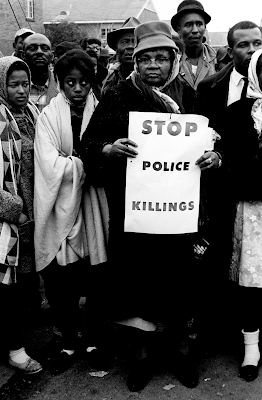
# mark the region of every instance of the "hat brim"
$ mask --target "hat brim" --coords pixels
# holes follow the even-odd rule
[[[155,36],[149,37],[145,39],[138,43],[137,47],[135,47],[133,55],[133,58],[137,56],[137,54],[141,52],[142,51],[149,50],[155,48],[171,48],[177,51],[178,51],[178,48],[172,39],[170,39],[166,36],[162,35],[164,36],[160,38],[158,36],[157,40]]]
[[[183,15],[187,14],[188,13],[197,13],[203,16],[206,25],[207,24],[211,21],[211,16],[204,11],[200,9],[195,9],[189,8],[191,9],[185,9],[179,12],[172,17],[171,21],[171,25],[176,32],[178,25],[179,27],[179,21]]]
[[[107,41],[108,45],[111,49],[116,50],[117,46],[117,42],[120,36],[126,33],[131,32],[131,33],[134,32],[135,28],[136,27],[125,27],[109,32],[107,35]]]

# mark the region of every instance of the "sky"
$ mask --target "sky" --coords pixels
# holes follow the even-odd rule
[[[259,25],[262,25],[261,21],[262,19],[262,0],[200,0],[205,10],[211,17],[211,21],[207,26],[208,31],[213,32],[227,32],[234,24],[243,20],[249,20],[254,22]],[[182,0],[153,0],[154,5],[160,19],[169,20],[176,13],[177,7]]]

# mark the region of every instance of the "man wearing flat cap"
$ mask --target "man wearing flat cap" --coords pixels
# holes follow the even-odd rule
[[[23,44],[25,39],[29,36],[35,33],[34,31],[28,28],[21,28],[15,33],[13,45],[14,51],[12,55],[17,56],[15,57],[21,58],[21,52],[23,48]]]
[[[181,62],[181,74],[188,83],[196,90],[199,82],[206,77],[215,73],[216,52],[213,48],[204,42],[204,34],[206,29],[206,25],[210,22],[211,18],[205,11],[201,3],[195,0],[184,0],[179,5],[177,9],[177,13],[172,17],[171,22],[173,29],[179,33],[180,37],[184,43],[185,49]]]
[[[130,17],[123,23],[122,27],[116,30],[109,32],[107,36],[107,40],[109,47],[116,51],[116,54],[118,62],[113,69],[109,72],[108,76],[105,81],[102,89],[103,95],[107,89],[116,85],[121,81],[125,80],[130,74],[133,70],[134,66],[133,57],[132,59],[134,48],[134,30],[141,23],[134,17]]]

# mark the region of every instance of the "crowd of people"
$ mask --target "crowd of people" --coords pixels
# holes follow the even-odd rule
[[[54,375],[63,373],[74,363],[78,340],[78,311],[80,297],[86,296],[86,322],[84,342],[90,365],[108,366],[107,325],[117,324],[132,333],[134,349],[126,383],[131,392],[141,391],[153,377],[157,353],[169,346],[178,346],[179,332],[185,333],[187,340],[187,357],[178,374],[180,381],[188,388],[196,387],[199,380],[198,364],[201,344],[207,348],[229,334],[225,313],[232,292],[241,311],[238,323],[243,335],[244,355],[239,368],[240,377],[251,382],[258,376],[260,355],[259,346],[260,315],[259,306],[262,284],[262,192],[258,185],[262,162],[262,29],[251,21],[240,21],[230,28],[227,37],[228,43],[216,52],[206,41],[205,32],[211,18],[198,0],[184,0],[179,5],[170,25],[162,21],[141,22],[131,15],[120,28],[108,33],[107,43],[116,52],[111,59],[98,38],[83,38],[79,43],[64,41],[53,48],[47,36],[22,27],[15,35],[13,55],[0,57],[0,199],[0,292],[3,320],[2,329],[5,333],[9,351],[9,365],[27,374],[39,373],[43,367],[27,354],[23,337],[23,315],[19,298],[25,294],[32,308],[41,308],[40,281],[44,283],[45,293],[53,317],[54,335],[61,338],[61,351],[52,358],[51,370]],[[198,232],[181,234],[155,234],[128,232],[124,230],[126,175],[127,160],[137,158],[140,146],[128,137],[130,112],[200,115],[208,118],[209,127],[213,129],[214,147],[206,150],[195,162],[201,171]],[[180,189],[174,185],[173,192],[178,195]],[[93,299],[98,292],[99,302]]]

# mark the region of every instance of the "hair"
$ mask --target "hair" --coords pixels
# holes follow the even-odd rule
[[[259,28],[258,25],[250,21],[242,21],[238,23],[231,27],[227,35],[227,41],[230,48],[233,48],[234,44],[234,32],[237,30],[241,30],[250,29]]]
[[[6,79],[8,80],[9,76],[15,71],[19,71],[22,70],[26,72],[28,76],[29,82],[30,80],[30,73],[29,68],[26,63],[21,60],[22,61],[16,61],[12,64],[11,65],[8,70],[7,73]]]
[[[80,45],[85,51],[87,47],[87,46],[91,44],[96,44],[100,46],[101,46],[101,41],[97,38],[93,38],[95,37],[91,38],[86,37],[80,40]]]
[[[93,62],[88,54],[82,50],[76,49],[72,49],[67,52],[62,56],[58,60],[54,67],[54,74],[56,79],[59,83],[61,88],[63,89],[63,82],[68,73],[73,69],[77,69],[81,71],[84,75],[88,76],[91,83],[93,83],[95,79],[95,74]]]
[[[64,54],[70,50],[75,49],[83,50],[82,49],[82,48],[78,43],[66,41],[64,41],[58,44],[57,45],[55,49],[55,54],[58,58],[60,57]]]

